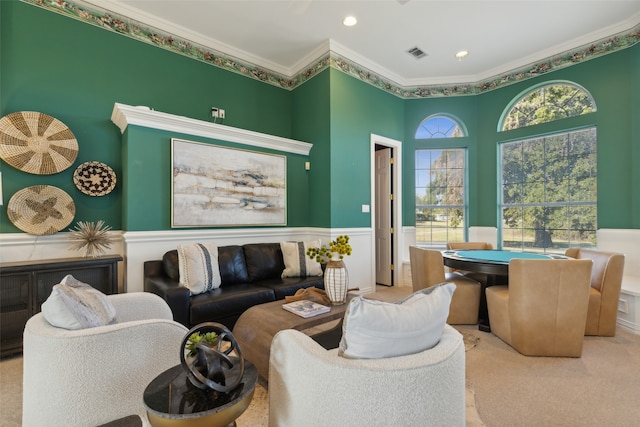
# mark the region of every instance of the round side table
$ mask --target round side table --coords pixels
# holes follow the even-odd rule
[[[257,381],[257,371],[254,365],[245,360],[245,366],[242,381],[234,390],[228,393],[220,393],[210,389],[204,390],[199,389],[191,384],[182,365],[175,366],[163,372],[153,380],[144,391],[143,398],[148,418],[153,427],[193,427],[206,426],[219,427],[236,426],[235,420],[247,409],[252,399]]]

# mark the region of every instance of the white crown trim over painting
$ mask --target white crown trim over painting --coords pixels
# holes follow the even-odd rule
[[[313,145],[309,143],[247,130],[166,113],[155,111],[145,106],[131,106],[115,102],[111,117],[112,122],[116,124],[123,134],[129,125],[133,125],[174,132],[237,143],[295,154],[308,155]]]

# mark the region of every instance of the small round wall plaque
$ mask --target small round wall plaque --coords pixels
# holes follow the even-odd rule
[[[79,190],[83,193],[92,196],[103,196],[110,193],[115,187],[116,183],[116,176],[112,168],[103,163],[95,161],[90,161],[82,164],[77,167],[74,173],[73,178],[74,183]]]

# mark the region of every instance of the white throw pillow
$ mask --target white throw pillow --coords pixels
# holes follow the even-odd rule
[[[73,330],[103,326],[115,322],[116,312],[114,307],[105,294],[85,283],[79,281],[71,275],[66,275],[59,284],[53,286],[51,294],[43,304],[41,310],[45,319],[52,325],[61,328]]]
[[[443,283],[419,291],[395,303],[391,303],[358,297],[351,300],[345,314],[343,325],[343,333],[338,352],[341,357],[368,359],[393,357],[417,353],[433,347],[439,342],[449,311],[450,302],[455,289],[454,283]]]
[[[181,245],[177,246],[180,280],[180,284],[188,288],[192,295],[200,294],[206,292],[219,288],[221,284],[221,277],[219,269],[218,256],[218,248],[215,243],[197,244]]]
[[[321,265],[314,259],[310,259],[307,255],[308,248],[318,248],[322,245],[320,240],[305,242],[280,242],[285,268],[282,273],[282,278],[289,277],[323,276]]]

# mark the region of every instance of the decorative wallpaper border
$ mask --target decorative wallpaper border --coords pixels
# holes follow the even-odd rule
[[[640,23],[628,31],[614,35],[546,59],[540,62],[512,71],[507,74],[472,83],[442,85],[402,86],[332,51],[319,58],[305,69],[292,78],[282,75],[162,31],[121,15],[115,14],[79,0],[21,0],[21,1],[133,38],[247,77],[289,90],[294,89],[327,68],[331,67],[394,95],[406,99],[428,98],[479,94],[573,65],[633,46],[640,41]]]

